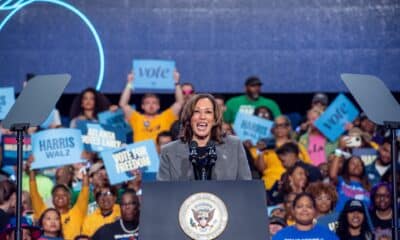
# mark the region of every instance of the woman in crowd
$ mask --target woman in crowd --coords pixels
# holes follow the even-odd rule
[[[199,169],[211,169],[211,171],[207,171],[207,179],[218,180],[252,179],[244,150],[239,138],[223,134],[222,129],[222,114],[213,96],[208,94],[201,94],[193,96],[186,104],[181,115],[182,126],[180,139],[173,142],[164,147],[161,151],[160,158],[160,166],[157,175],[157,179],[166,181],[171,180],[186,180],[199,179]],[[216,155],[218,160],[214,162],[212,159]]]
[[[87,88],[80,93],[80,95],[75,98],[71,106],[70,113],[71,122],[70,123],[70,127],[73,128],[77,127],[77,121],[90,121],[97,122],[97,114],[101,112],[109,109],[111,104],[107,98],[102,94],[92,88]],[[116,109],[114,106],[111,108]]]
[[[347,201],[342,212],[339,217],[338,227],[336,232],[341,240],[369,240],[373,239],[372,229],[368,223],[368,216],[366,211],[366,207],[364,206],[363,202],[358,200],[353,199]]]
[[[283,176],[282,183],[283,181],[282,190],[284,194],[287,194],[293,192],[297,194],[304,192],[308,184],[308,174],[306,169],[301,165],[297,163],[292,167],[292,168],[288,169],[286,173]]]
[[[41,238],[40,236],[39,240],[63,240],[62,226],[61,221],[61,216],[58,210],[54,208],[47,208],[42,214],[39,219],[38,224],[42,231]]]
[[[276,153],[276,149],[288,142],[293,141],[291,124],[289,118],[283,115],[275,118],[274,125],[272,131],[275,140],[271,139],[272,144],[267,144],[262,148],[258,150],[261,151],[257,157],[257,151],[254,147],[251,152],[254,159],[257,159],[255,163],[256,167],[262,174],[262,178],[264,182],[266,190],[270,190],[276,181],[280,179],[285,170],[283,166]],[[306,149],[299,145],[299,159],[300,159],[307,163],[310,163],[310,159],[306,150]]]
[[[369,206],[370,202],[370,193],[369,195],[370,185],[368,179],[365,172],[365,167],[363,162],[360,157],[353,156],[349,159],[345,160],[341,172],[339,167],[341,159],[342,158],[335,156],[332,163],[331,167],[329,171],[330,178],[332,182],[336,187],[339,198],[336,207],[336,211],[339,212],[342,210],[345,203],[348,199],[352,199],[356,198],[361,200]],[[341,173],[339,176],[339,172]]]
[[[337,144],[336,142],[330,142],[318,129],[314,124],[314,123],[320,116],[324,111],[318,107],[314,107],[308,111],[307,116],[308,128],[307,132],[300,137],[299,142],[302,146],[306,148],[309,154],[311,161],[314,166],[318,166],[322,163],[327,162],[328,157],[330,153],[334,152],[336,148]]]
[[[334,210],[338,199],[337,193],[335,187],[328,183],[318,182],[314,182],[307,187],[306,191],[312,195],[316,202],[316,206],[317,214],[316,218],[318,224],[324,226],[328,228],[332,231],[335,231],[337,226],[338,213]]]
[[[296,196],[293,202],[293,213],[295,220],[295,225],[287,227],[278,232],[273,238],[273,240],[296,239],[300,240],[305,239],[315,239],[334,240],[338,239],[336,235],[328,229],[322,226],[313,223],[314,219],[316,215],[316,206],[315,202],[313,198],[310,194],[306,193],[301,193]]]

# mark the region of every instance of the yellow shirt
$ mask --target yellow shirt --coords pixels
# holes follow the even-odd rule
[[[101,214],[101,210],[99,208],[95,210],[92,214],[88,215],[84,220],[82,228],[82,234],[89,236],[93,236],[96,231],[101,227],[106,224],[112,223],[113,222],[120,218],[120,208],[118,204],[113,205],[113,210],[110,215],[105,217]]]
[[[155,143],[158,134],[163,131],[169,131],[172,124],[178,119],[174,112],[173,112],[172,108],[168,108],[168,109],[162,112],[161,114],[157,115],[153,118],[146,118],[146,116],[136,111],[133,111],[129,119],[129,124],[133,130],[134,136],[134,142],[135,142],[153,139]]]
[[[272,150],[266,150],[264,153],[263,159],[264,159],[265,168],[262,174],[263,174],[262,178],[264,182],[265,188],[265,189],[270,190],[275,182],[279,180],[280,180],[281,176],[285,171],[285,169],[282,164],[279,158],[274,149],[270,149]],[[298,144],[299,150],[300,150],[299,155],[299,159],[300,159],[306,163],[311,163],[311,160],[309,156],[307,151],[302,145]],[[251,152],[252,155],[254,160],[257,161],[258,157],[255,148],[252,148],[250,152]]]
[[[83,186],[76,203],[68,212],[61,214],[62,227],[64,238],[66,240],[73,240],[76,236],[80,234],[80,230],[87,211],[89,196],[89,186]],[[38,192],[37,185],[35,180],[29,182],[30,186],[30,194],[32,201],[32,205],[34,212],[34,218],[37,222],[43,212],[48,208],[40,196]]]

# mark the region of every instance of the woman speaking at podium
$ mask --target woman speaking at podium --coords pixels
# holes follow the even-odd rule
[[[209,94],[198,94],[193,97],[186,103],[181,116],[181,125],[180,139],[166,145],[161,149],[160,158],[160,166],[157,176],[157,180],[166,181],[199,180],[250,180],[251,176],[245,152],[241,143],[237,137],[225,135],[222,131],[222,114],[213,96]]]

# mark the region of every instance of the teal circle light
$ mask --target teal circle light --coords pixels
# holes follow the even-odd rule
[[[40,2],[49,3],[64,7],[79,16],[81,20],[85,23],[92,33],[95,39],[97,45],[99,56],[100,61],[99,62],[99,73],[97,82],[96,86],[96,90],[100,90],[101,88],[104,76],[104,68],[105,64],[104,57],[104,52],[102,44],[98,34],[96,30],[93,25],[85,15],[73,6],[65,2],[58,0],[29,0],[24,2],[24,0],[19,0],[11,4],[12,0],[7,0],[0,4],[0,10],[11,10],[11,12],[7,14],[7,16],[1,21],[0,26],[0,32],[6,24],[11,18],[14,14],[24,7],[35,2]]]

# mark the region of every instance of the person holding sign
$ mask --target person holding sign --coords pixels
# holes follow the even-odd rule
[[[171,126],[178,118],[181,109],[184,103],[184,100],[181,87],[179,83],[180,77],[179,73],[175,70],[174,74],[175,86],[175,101],[172,106],[159,114],[160,106],[160,101],[157,95],[153,94],[145,94],[142,99],[141,107],[144,113],[142,114],[132,108],[129,104],[131,93],[134,89],[134,73],[128,74],[127,80],[127,84],[120,97],[119,105],[122,109],[126,118],[133,130],[134,134],[134,142],[152,139],[155,143],[157,135],[161,132],[169,130]]]
[[[111,111],[116,110],[117,107],[114,104],[112,107],[110,101],[102,94],[93,88],[87,88],[80,93],[74,100],[71,106],[70,112],[70,116],[71,120],[70,125],[71,128],[77,128],[77,121],[92,121],[97,123],[98,118],[97,114],[103,111],[109,110]]]
[[[331,142],[321,133],[315,125],[315,121],[320,117],[323,111],[320,107],[314,107],[307,112],[307,119],[309,127],[307,132],[300,137],[299,142],[303,147],[307,149],[313,165],[318,166],[323,163],[327,162],[328,156],[333,153],[337,146],[337,141]]]
[[[54,206],[61,214],[62,227],[65,239],[72,239],[76,236],[80,234],[80,228],[86,215],[88,206],[89,196],[89,179],[86,173],[84,171],[82,182],[82,189],[80,193],[77,201],[72,208],[70,207],[71,193],[70,189],[66,186],[62,184],[55,185],[52,191],[52,201]],[[31,170],[29,174],[29,180],[30,192],[34,214],[34,219],[38,220],[43,212],[48,208],[43,200],[39,194],[35,176],[35,171]],[[28,160],[30,165],[33,161],[33,156]]]
[[[246,94],[229,99],[226,104],[226,110],[224,113],[224,121],[230,124],[234,124],[237,112],[245,113],[251,115],[253,114],[256,107],[262,106],[266,107],[272,111],[273,116],[277,117],[282,114],[278,105],[274,100],[260,96],[262,83],[260,79],[256,76],[252,76],[246,79],[245,88]]]
[[[244,149],[240,141],[237,137],[225,135],[222,131],[222,114],[213,96],[209,94],[199,94],[190,99],[186,104],[183,110],[181,119],[182,123],[181,138],[166,145],[161,149],[159,170],[157,175],[157,179],[162,181],[181,180],[230,180],[243,179],[247,180],[252,179]]]
[[[273,128],[271,129],[274,139],[270,139],[268,142],[260,141],[256,148],[251,148],[251,153],[256,167],[262,175],[262,179],[263,179],[266,190],[270,190],[276,181],[280,180],[281,176],[285,171],[285,169],[276,153],[277,149],[286,143],[294,141],[292,134],[292,128],[290,120],[287,116],[283,115],[275,118]],[[310,163],[311,161],[306,149],[299,145],[299,151],[298,158],[307,163]]]

